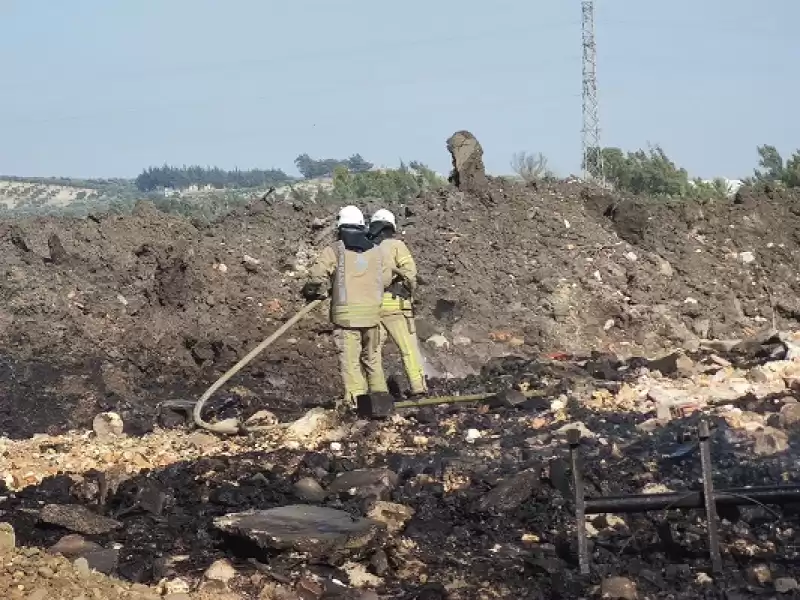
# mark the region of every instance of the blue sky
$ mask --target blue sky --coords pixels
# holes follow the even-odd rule
[[[394,165],[401,159],[422,161],[443,172],[450,166],[444,140],[457,129],[471,129],[484,146],[486,166],[494,173],[507,172],[514,151],[543,152],[560,175],[579,171],[581,128],[580,0],[407,0],[400,2],[305,0],[0,0],[2,87],[0,95],[0,173],[35,176],[57,175],[95,177],[134,176],[145,166],[164,163],[217,165],[225,168],[278,167],[294,173],[293,158],[304,151],[315,157],[341,157],[358,152],[377,164]],[[755,145],[771,142],[786,155],[800,146],[800,121],[797,117],[800,6],[799,0],[597,0],[595,9],[602,144],[632,149],[658,142],[680,164],[701,177],[749,175],[756,162]]]

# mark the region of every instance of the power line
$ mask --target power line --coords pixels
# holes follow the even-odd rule
[[[596,46],[594,34],[594,7],[593,0],[582,0],[582,41],[583,59],[582,63],[583,85],[583,101],[582,156],[583,176],[586,181],[596,177],[602,181],[604,177],[600,138],[599,115],[597,93],[596,64]]]

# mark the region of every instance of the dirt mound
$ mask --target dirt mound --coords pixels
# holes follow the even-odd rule
[[[487,177],[485,193],[474,194],[448,187],[390,207],[397,213],[403,235],[418,260],[422,279],[418,327],[431,377],[446,378],[475,374],[492,357],[596,349],[619,354],[652,353],[674,346],[695,347],[701,337],[734,337],[773,323],[792,328],[800,318],[797,251],[800,240],[800,197],[789,192],[749,200],[709,203],[623,198],[575,183],[528,185]],[[134,430],[146,430],[153,422],[147,416],[164,399],[194,399],[218,376],[301,306],[298,294],[309,262],[331,234],[323,225],[336,207],[257,201],[247,209],[212,223],[162,213],[143,202],[132,215],[70,219],[40,218],[0,224],[0,252],[4,256],[0,292],[0,431],[15,436],[88,424],[99,410],[116,410]],[[220,394],[219,403],[244,401],[249,410],[267,407],[280,413],[327,401],[339,394],[335,354],[326,316],[322,310],[300,324]],[[464,133],[470,152],[450,138],[463,188],[483,187],[479,144]],[[389,347],[389,374],[399,375],[399,363]]]
[[[483,151],[480,144],[473,134],[467,131],[457,131],[447,141],[447,149],[451,155],[453,168],[450,180],[459,190],[472,193],[486,193],[488,182],[483,161]]]

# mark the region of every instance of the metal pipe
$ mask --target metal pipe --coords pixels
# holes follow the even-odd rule
[[[575,498],[575,507],[579,564],[580,573],[587,576],[590,572],[588,540],[586,533],[585,504],[585,491],[583,481],[580,456],[580,444],[581,432],[576,429],[568,429],[567,435],[569,446]]]
[[[699,423],[698,436],[700,441],[701,459],[703,478],[703,496],[707,522],[710,558],[712,563],[712,572],[717,573],[722,572],[722,564],[717,527],[717,515],[715,497],[712,475],[713,475],[710,442],[710,429],[707,421],[703,420]]]
[[[700,491],[620,496],[609,496],[585,499],[585,510],[587,514],[612,513],[634,513],[665,509],[692,509],[704,507],[704,494]],[[775,504],[800,503],[800,485],[749,487],[714,491],[715,505],[739,506],[751,504],[751,500],[765,504]]]
[[[487,392],[472,395],[448,396],[442,396],[425,398],[420,400],[412,400],[400,401],[395,403],[395,408],[399,409],[414,408],[444,404],[451,404],[477,402],[488,400],[498,396],[501,392]],[[550,390],[530,390],[521,392],[526,398],[545,397],[553,392]]]

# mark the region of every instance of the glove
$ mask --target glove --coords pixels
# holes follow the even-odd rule
[[[327,296],[327,291],[325,290],[320,282],[308,281],[310,282],[305,283],[301,291],[301,293],[305,300],[310,301],[325,299]]]
[[[399,281],[394,281],[396,282],[391,283],[387,289],[387,292],[391,293],[394,297],[406,299],[411,299],[411,294],[407,286],[403,282]]]

